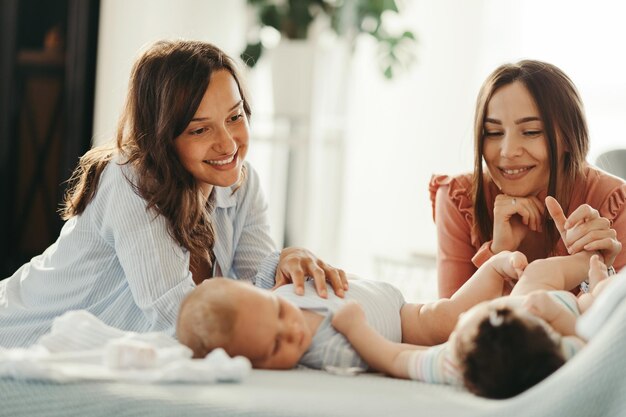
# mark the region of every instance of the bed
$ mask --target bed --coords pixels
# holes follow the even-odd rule
[[[25,416],[124,416],[141,417],[178,416],[471,416],[626,416],[626,297],[620,296],[610,314],[598,312],[595,318],[602,323],[586,348],[557,372],[537,386],[512,399],[496,401],[479,398],[458,389],[390,378],[377,374],[363,374],[356,376],[341,376],[313,370],[268,371],[254,370],[242,383],[195,384],[140,384],[117,382],[58,383],[7,379],[0,379],[0,416],[20,417]],[[626,273],[622,282],[622,294],[626,293]],[[594,307],[608,304],[603,299],[598,299]],[[615,295],[617,291],[606,291],[607,295]]]

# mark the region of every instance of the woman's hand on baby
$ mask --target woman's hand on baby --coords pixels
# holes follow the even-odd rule
[[[362,307],[355,301],[351,300],[346,302],[343,306],[334,313],[331,323],[334,328],[348,338],[348,332],[357,329],[358,325],[366,322],[366,318]]]
[[[541,232],[543,219],[543,205],[539,199],[534,196],[522,197],[515,197],[503,194],[496,196],[494,204],[494,214],[493,237],[491,245],[491,249],[495,254],[505,250],[516,250],[529,231]]]
[[[580,205],[567,219],[558,201],[549,195],[546,199],[546,206],[554,222],[569,253],[574,254],[584,250],[589,251],[597,251],[601,254],[606,265],[608,266],[612,265],[615,258],[620,252],[622,248],[622,244],[617,238],[617,234],[615,230],[611,228],[611,221],[599,215],[599,212],[587,204]]]
[[[294,247],[282,249],[276,272],[274,288],[290,283],[294,284],[296,294],[300,295],[304,295],[304,283],[306,279],[313,279],[318,295],[323,298],[327,298],[327,283],[329,283],[337,296],[343,297],[346,290],[348,290],[348,281],[345,273],[343,270],[330,266],[306,249]]]

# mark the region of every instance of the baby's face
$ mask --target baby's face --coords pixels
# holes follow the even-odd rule
[[[293,304],[277,296],[273,293],[265,291],[247,285],[237,290],[236,299],[238,314],[233,331],[233,337],[226,349],[231,355],[241,355],[249,358],[255,368],[272,369],[289,369],[294,367],[309,347],[312,340],[312,334],[301,310]]]

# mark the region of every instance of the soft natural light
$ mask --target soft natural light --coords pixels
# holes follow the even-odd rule
[[[607,149],[626,146],[626,78],[623,74],[626,60],[623,43],[626,38],[626,4],[617,1],[515,0],[404,0],[401,17],[389,20],[394,27],[412,29],[418,36],[417,60],[411,71],[390,81],[383,79],[374,59],[376,45],[367,37],[360,38],[343,79],[341,61],[324,58],[321,67],[326,87],[317,90],[319,112],[307,119],[271,116],[274,101],[269,64],[265,60],[249,74],[255,114],[253,121],[254,140],[249,157],[261,174],[270,205],[270,217],[277,242],[305,245],[331,263],[361,276],[408,283],[404,292],[409,300],[435,297],[435,286],[432,264],[437,246],[427,185],[432,173],[458,174],[472,169],[472,123],[475,97],[484,78],[498,65],[526,58],[545,60],[562,68],[578,87],[585,103],[592,138],[590,162]],[[103,0],[102,13],[103,27],[100,39],[95,133],[96,139],[112,135],[126,86],[128,71],[139,46],[162,37],[198,38],[215,42],[236,56],[245,44],[246,24],[245,1],[230,2],[186,0],[187,8],[164,1],[153,1],[148,8]],[[136,20],[135,15],[149,10],[153,18]],[[289,149],[301,149],[290,157]],[[126,28],[123,36],[116,27]]]
[[[420,263],[414,253],[435,255],[436,240],[427,185],[432,173],[458,174],[472,168],[472,128],[475,97],[484,78],[500,64],[527,58],[545,60],[562,68],[578,87],[585,104],[592,138],[589,159],[592,163],[600,152],[617,147],[626,147],[626,79],[623,75],[626,59],[623,43],[626,38],[626,28],[622,21],[626,8],[622,2],[542,1],[515,1],[509,0],[447,1],[406,1],[403,20],[418,34],[420,44],[417,64],[411,73],[390,83],[380,78],[371,62],[372,44],[364,40],[355,58],[350,96],[346,159],[347,175],[342,219],[340,264],[347,269],[372,278],[382,271],[380,262],[420,274]],[[426,287],[434,290],[433,275]],[[396,281],[392,274],[382,278]],[[435,296],[426,292],[418,296]]]

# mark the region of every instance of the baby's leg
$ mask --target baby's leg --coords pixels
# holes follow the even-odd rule
[[[588,271],[590,291],[595,292],[597,285],[608,278],[608,273],[606,265],[602,262],[599,256],[596,254],[591,257],[589,264],[589,273]]]
[[[510,295],[526,295],[537,290],[564,290],[568,291],[578,286],[581,282],[587,278],[590,253],[584,251],[573,255],[547,258],[534,261],[525,269],[523,275],[513,289]]]
[[[608,282],[608,274],[606,265],[601,261],[599,255],[593,255],[589,262],[589,273],[588,271],[590,292],[588,293],[581,294],[578,299],[578,306],[581,313],[585,312],[591,306],[594,301],[596,296],[601,292]]]

